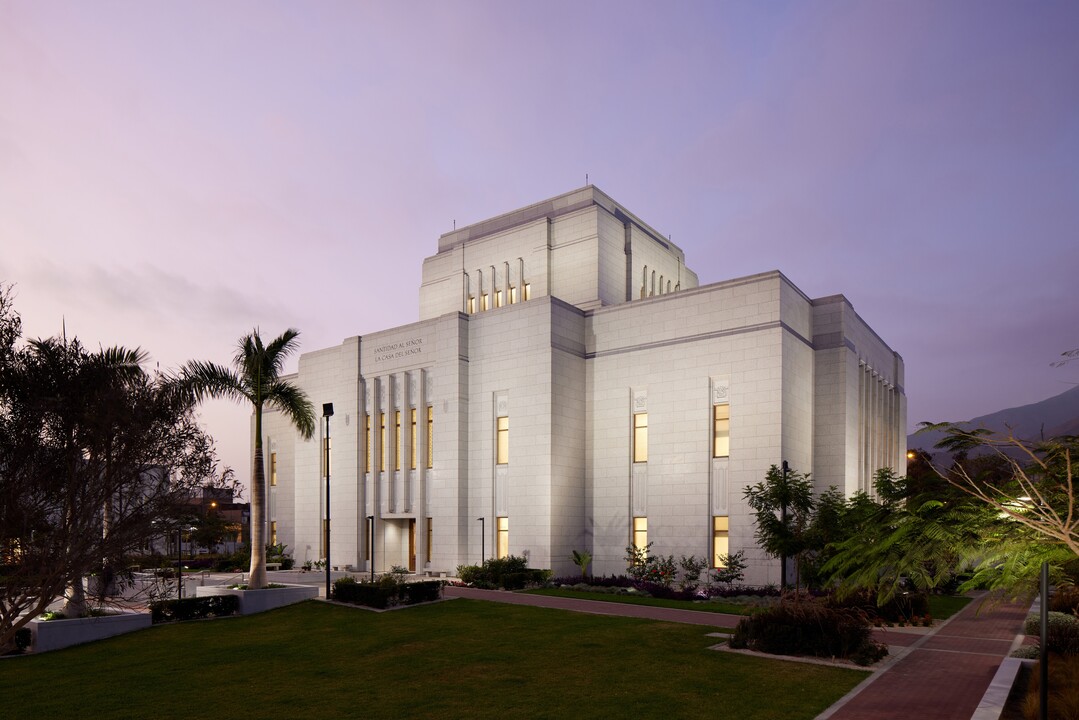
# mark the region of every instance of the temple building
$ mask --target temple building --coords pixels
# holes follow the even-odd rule
[[[746,551],[748,584],[779,583],[779,563],[756,547],[754,518],[742,494],[775,464],[812,474],[815,489],[870,490],[873,473],[880,467],[905,468],[906,407],[903,360],[860,318],[844,295],[810,299],[777,270],[701,286],[679,248],[598,188],[590,186],[441,235],[436,254],[424,260],[418,322],[346,339],[339,345],[303,354],[293,380],[318,408],[331,402],[331,564],[381,572],[400,565],[418,573],[449,573],[492,556],[525,555],[531,566],[571,575],[573,549],[592,553],[594,574],[624,573],[627,545],[652,543],[653,554],[707,557],[714,566],[722,554]],[[305,442],[277,413],[265,415],[270,538],[288,545],[299,563],[325,557],[325,454],[320,436]]]

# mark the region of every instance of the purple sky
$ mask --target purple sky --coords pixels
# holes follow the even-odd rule
[[[142,345],[164,369],[194,358],[227,362],[237,338],[257,324],[267,336],[298,326],[306,351],[416,320],[421,263],[443,232],[571,190],[590,180],[681,246],[702,284],[778,268],[811,297],[844,293],[862,316],[906,360],[909,421],[961,419],[1055,395],[1079,380],[1079,368],[1050,369],[1058,354],[1079,344],[1079,2],[706,2],[669,4],[614,2],[317,2],[66,2],[0,0],[0,281],[17,283],[17,304],[28,335],[77,334],[87,345]],[[221,402],[203,410],[224,459],[244,478],[249,471],[247,409]]]

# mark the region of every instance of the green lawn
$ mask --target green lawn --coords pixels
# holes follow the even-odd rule
[[[928,599],[930,610],[930,614],[935,621],[945,620],[958,612],[971,602],[972,598],[960,596],[936,595],[929,595]]]
[[[313,601],[253,616],[164,626],[63,651],[0,661],[0,717],[6,718],[285,718],[540,718],[711,717],[717,712],[744,720],[812,718],[866,677],[862,671],[778,661],[707,650],[715,642],[702,627],[465,600],[456,600],[380,614]]]
[[[530,594],[544,595],[609,602],[692,610],[708,612],[741,615],[748,615],[757,608],[739,604],[716,602],[697,602],[628,595],[620,595],[598,592],[581,591],[558,588],[541,588],[525,591]]]

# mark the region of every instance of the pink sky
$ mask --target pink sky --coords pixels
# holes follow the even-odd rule
[[[258,324],[268,336],[295,325],[308,351],[417,319],[420,266],[443,232],[577,188],[589,179],[680,245],[703,283],[779,268],[812,298],[841,292],[906,362],[910,421],[961,419],[1055,395],[1079,381],[1079,368],[1051,369],[1058,353],[1079,346],[1079,3],[949,2],[676,3],[578,2],[292,2],[65,2],[0,0],[0,282],[14,283],[28,336],[53,336],[65,324],[87,344],[143,346],[164,369],[194,358],[227,362],[238,337]],[[244,478],[249,473],[247,409],[221,402],[203,410],[224,459]]]

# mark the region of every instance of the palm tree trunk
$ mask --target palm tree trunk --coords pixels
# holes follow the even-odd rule
[[[266,502],[265,477],[261,436],[261,425],[260,418],[256,418],[256,431],[260,434],[256,436],[253,466],[253,475],[251,493],[251,552],[250,575],[248,582],[248,589],[259,589],[266,586],[265,552],[265,524]]]

